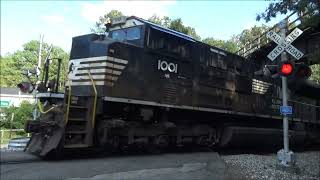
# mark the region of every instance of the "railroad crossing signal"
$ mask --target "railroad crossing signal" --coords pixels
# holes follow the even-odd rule
[[[298,28],[296,28],[284,39],[282,39],[278,34],[273,31],[271,31],[267,33],[267,37],[274,41],[274,42],[278,44],[276,48],[275,48],[269,53],[267,57],[272,61],[274,60],[285,50],[295,58],[298,60],[304,55],[304,54],[293,46],[291,44],[293,41],[303,33],[303,31]]]
[[[283,118],[283,142],[284,148],[279,151],[277,155],[280,161],[281,165],[286,166],[286,167],[294,164],[294,156],[293,152],[289,150],[289,137],[288,133],[289,131],[288,118],[286,115],[292,114],[292,107],[288,106],[287,78],[287,76],[292,74],[294,68],[292,62],[288,61],[287,54],[283,51],[285,50],[293,56],[294,58],[299,59],[303,56],[303,53],[301,52],[293,46],[291,44],[295,39],[301,35],[303,31],[297,28],[295,29],[286,37],[288,19],[285,19],[279,24],[281,36],[280,36],[273,31],[267,32],[267,37],[271,39],[278,44],[276,48],[269,53],[267,57],[273,62],[281,53],[281,63],[278,67],[278,72],[283,76],[281,77],[282,83],[282,105],[280,108],[280,113],[284,115]]]

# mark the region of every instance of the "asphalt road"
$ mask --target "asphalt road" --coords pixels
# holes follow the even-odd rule
[[[21,163],[10,164],[2,162],[0,166],[1,168],[0,180],[9,179],[26,179],[30,180],[51,179],[66,179],[71,180],[94,179],[120,179],[153,179],[157,180],[163,179],[170,180],[201,179],[205,180],[210,179],[239,179],[239,172],[235,169],[226,166],[225,162],[220,157],[216,152],[199,152],[195,153],[177,153],[154,155],[149,155],[111,156],[107,156],[96,158],[81,158],[69,160],[55,161],[42,161],[36,160],[32,162],[28,161]],[[2,153],[2,157],[7,156]]]

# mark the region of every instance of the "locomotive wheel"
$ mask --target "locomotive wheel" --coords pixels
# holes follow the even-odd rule
[[[61,140],[58,145],[56,149],[51,150],[47,155],[42,158],[45,160],[51,160],[53,161],[62,159],[64,156],[64,152],[65,154],[63,147],[63,142],[64,144],[63,140]]]
[[[106,148],[106,147],[108,143],[108,130],[107,128],[102,126],[98,126],[97,132],[96,134],[96,138],[98,146],[102,148]]]
[[[160,136],[153,137],[150,142],[151,142],[148,147],[148,149],[147,147],[148,152],[155,154],[159,154],[163,152],[164,152],[164,150],[168,147],[169,143],[169,139],[167,135],[158,135]]]
[[[154,144],[160,148],[166,148],[168,146],[169,142],[168,136],[166,135],[159,135],[161,136],[157,136],[154,140],[155,141]]]
[[[119,150],[120,144],[120,137],[118,136],[114,136],[110,138],[109,143],[111,147],[111,151],[113,152],[117,152]]]
[[[115,152],[119,150],[120,142],[120,137],[118,136],[110,136],[109,131],[110,130],[106,127],[100,127],[97,129],[96,138],[98,147],[99,147],[106,151],[111,152]]]

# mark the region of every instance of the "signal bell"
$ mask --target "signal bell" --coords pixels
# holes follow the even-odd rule
[[[32,92],[34,87],[33,87],[31,83],[27,82],[22,82],[17,85],[17,86],[20,90],[21,92],[26,93],[31,93]]]

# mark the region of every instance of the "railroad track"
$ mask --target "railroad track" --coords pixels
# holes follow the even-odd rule
[[[205,147],[198,147],[187,146],[183,147],[178,147],[169,149],[160,154],[165,154],[176,153],[178,154],[193,153],[216,152],[222,156],[229,155],[251,154],[260,155],[271,154],[275,154],[279,148],[277,147],[258,147],[254,148],[250,147],[232,148],[215,148],[213,149]],[[97,153],[98,150],[88,149],[83,151],[78,150],[76,153],[73,151],[66,151],[64,155],[60,160],[62,161],[66,160],[79,159],[77,160],[84,159],[92,158],[95,159],[97,158],[120,157],[139,156],[152,155],[152,153],[148,153],[141,151],[135,150],[113,153]],[[13,151],[11,152],[1,152],[1,156],[0,163],[1,165],[12,164],[18,164],[38,162],[43,160],[37,156],[31,154],[26,152],[20,151]],[[311,151],[320,151],[320,144],[313,144],[312,146],[308,146],[294,147],[294,151],[300,152]]]

